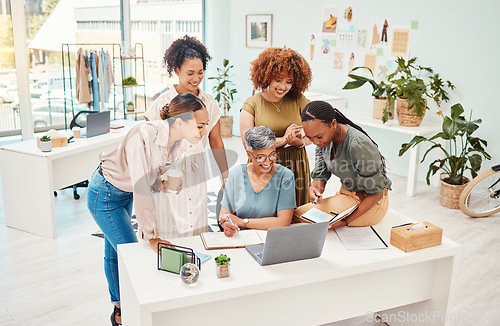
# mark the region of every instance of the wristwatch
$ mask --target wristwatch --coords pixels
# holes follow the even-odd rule
[[[250,219],[247,218],[243,219],[244,224],[244,228],[248,228],[247,227],[249,220]]]

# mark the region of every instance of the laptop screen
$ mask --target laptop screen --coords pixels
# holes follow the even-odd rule
[[[105,112],[93,113],[87,115],[86,132],[86,138],[88,138],[104,134],[109,133],[110,129],[110,111],[103,111]]]

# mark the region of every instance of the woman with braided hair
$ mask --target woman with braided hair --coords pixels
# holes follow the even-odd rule
[[[255,89],[262,91],[250,97],[244,102],[240,115],[240,134],[245,147],[245,142],[244,138],[247,131],[255,126],[264,126],[270,128],[275,134],[277,138],[276,143],[278,158],[277,163],[289,168],[294,174],[295,180],[295,193],[297,206],[307,203],[309,199],[308,190],[311,179],[307,154],[304,146],[309,145],[310,141],[301,134],[302,126],[300,118],[303,109],[309,101],[303,94],[311,83],[312,73],[309,64],[297,51],[285,47],[283,48],[269,48],[260,53],[258,57],[251,63],[251,79]]]
[[[323,211],[339,213],[357,204],[358,206],[349,216],[333,224],[331,228],[337,228],[345,226],[368,226],[377,224],[386,214],[388,207],[388,191],[391,187],[392,181],[387,177],[385,159],[378,150],[378,146],[363,129],[348,119],[338,110],[333,108],[329,103],[322,101],[315,101],[308,103],[302,112],[301,119],[306,137],[316,145],[315,165],[312,175],[313,182],[309,188],[310,203],[297,208],[294,214],[295,219],[300,220],[301,215],[314,206]],[[338,193],[330,198],[322,198],[326,183],[332,174],[339,177],[342,185]]]
[[[203,102],[196,96],[190,93],[182,93],[175,97],[161,112],[162,120],[146,122],[136,126],[130,130],[117,148],[109,153],[100,154],[100,165],[89,180],[87,206],[93,218],[104,234],[104,265],[111,301],[115,306],[111,319],[112,325],[121,325],[117,253],[117,244],[137,242],[137,238],[131,223],[132,206],[134,205],[138,224],[138,235],[145,241],[149,240],[152,249],[156,250],[158,241],[162,241],[159,230],[162,222],[156,211],[153,198],[156,192],[166,191],[167,186],[161,176],[185,154],[181,142],[186,141],[193,145],[199,143],[205,134],[208,123],[208,113]]]

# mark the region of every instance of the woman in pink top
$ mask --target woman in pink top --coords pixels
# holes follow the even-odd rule
[[[166,188],[166,181],[162,181],[161,177],[169,168],[185,154],[179,144],[184,139],[195,145],[205,136],[208,122],[208,113],[204,104],[196,95],[189,93],[181,93],[162,109],[161,116],[162,120],[146,122],[134,127],[115,150],[100,155],[101,164],[90,179],[88,189],[88,208],[94,219],[104,234],[105,240],[104,267],[112,303],[116,306],[110,319],[113,326],[121,324],[119,284],[118,279],[117,244],[138,242],[130,221],[133,204],[134,205],[138,224],[138,235],[144,240],[149,240],[151,247],[155,250],[159,241],[168,242],[159,238],[155,210],[152,193],[161,191]]]

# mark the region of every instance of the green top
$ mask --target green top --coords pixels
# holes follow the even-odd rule
[[[302,126],[301,117],[302,109],[310,102],[303,94],[297,99],[293,99],[288,96],[285,96],[282,102],[271,102],[267,100],[259,93],[248,98],[243,104],[242,109],[254,116],[255,122],[255,126],[264,126],[270,128],[275,133],[276,137],[283,137],[287,128],[292,124]],[[278,107],[281,112],[276,112]]]
[[[386,189],[390,189],[392,184],[391,180],[387,176],[383,174],[383,170],[382,162],[378,148],[367,136],[360,131],[348,125],[346,135],[337,149],[335,157],[331,161],[331,155],[333,148],[333,141],[326,148],[316,147],[315,166],[311,174],[313,180],[319,180],[327,182],[332,173],[340,178],[343,186],[350,191],[361,192],[371,195],[381,194]]]

